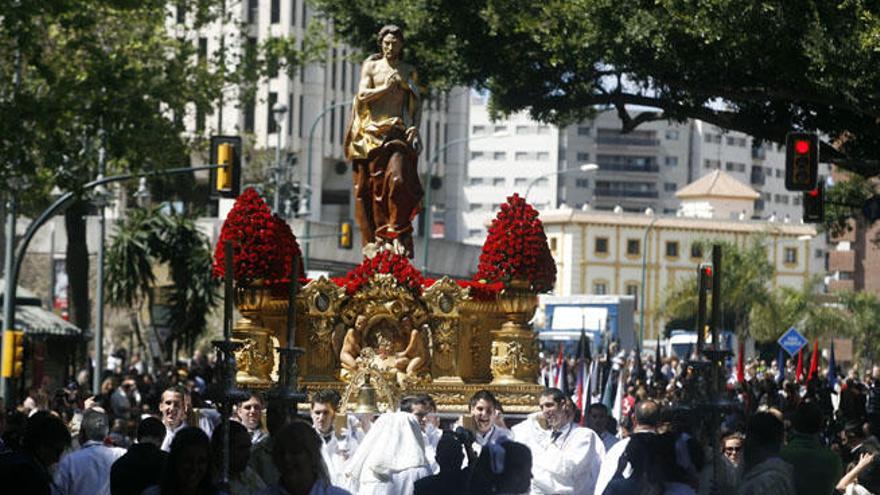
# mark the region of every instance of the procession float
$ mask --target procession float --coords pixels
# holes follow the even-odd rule
[[[301,250],[288,224],[274,214],[253,188],[241,193],[223,225],[215,253],[214,276],[227,277],[224,248],[231,245],[235,306],[239,314],[231,335],[236,342],[237,385],[242,388],[268,390],[278,382],[280,373],[277,349],[287,347],[287,335],[294,335],[294,345],[305,350],[296,367],[297,384],[307,393],[326,388],[338,389],[343,398],[342,408],[352,410],[369,401],[383,410],[394,406],[402,395],[424,391],[435,399],[441,412],[465,412],[469,397],[480,388],[492,391],[511,413],[532,411],[542,389],[537,383],[539,368],[537,335],[529,324],[538,304],[538,293],[551,289],[557,273],[537,211],[517,195],[509,197],[490,226],[475,275],[470,280],[428,279],[411,265],[406,247],[397,241],[369,243],[363,247],[363,261],[343,277],[304,279],[301,266],[292,271]],[[291,298],[289,288],[293,281],[299,288]]]

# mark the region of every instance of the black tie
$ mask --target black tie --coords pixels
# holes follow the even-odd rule
[[[332,433],[324,436],[322,436],[324,441],[324,443],[328,443],[331,441]]]
[[[553,431],[551,434],[551,443],[555,443],[556,440],[561,436],[562,432],[560,431]]]

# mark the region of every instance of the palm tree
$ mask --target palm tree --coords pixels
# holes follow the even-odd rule
[[[143,320],[144,309],[150,309],[149,314],[153,314],[156,279],[153,267],[167,262],[172,283],[168,293],[169,309],[168,322],[172,335],[166,345],[186,346],[192,352],[196,337],[205,330],[207,313],[215,306],[217,283],[211,276],[211,252],[207,238],[199,231],[193,221],[183,216],[164,213],[165,208],[160,206],[155,208],[136,210],[117,223],[117,231],[108,250],[106,271],[108,300],[111,306],[130,310],[135,333],[142,347],[143,341],[140,329],[145,327]],[[156,340],[162,342],[157,333]]]
[[[878,340],[880,336],[880,301],[877,296],[869,292],[842,292],[839,297],[842,307],[847,314],[845,323],[840,326],[841,332],[852,337],[857,355],[862,358],[868,359],[872,364],[876,361],[880,347]]]

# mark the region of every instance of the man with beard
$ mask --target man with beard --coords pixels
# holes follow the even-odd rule
[[[532,456],[532,469],[531,494],[571,493],[588,495],[593,493],[605,450],[602,441],[594,431],[588,428],[578,427],[573,421],[575,408],[560,389],[548,388],[541,395],[539,404],[541,410],[528,416],[526,420],[511,429],[515,440],[526,445],[530,449]]]

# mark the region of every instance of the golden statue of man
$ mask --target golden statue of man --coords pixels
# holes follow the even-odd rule
[[[402,60],[403,32],[398,26],[388,25],[379,30],[378,41],[382,52],[370,56],[363,63],[358,91],[354,98],[352,114],[344,144],[346,158],[352,161],[355,204],[355,217],[361,231],[363,245],[379,240],[392,241],[397,238],[405,248],[409,257],[413,256],[412,221],[419,212],[423,191],[417,172],[417,162],[421,147],[419,136],[421,102],[415,69]]]

